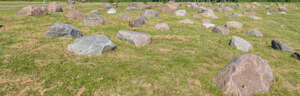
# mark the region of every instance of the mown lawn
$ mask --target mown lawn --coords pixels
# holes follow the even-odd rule
[[[78,3],[78,10],[87,14],[94,9],[99,9],[107,24],[100,26],[83,26],[80,20],[69,19],[64,16],[70,10],[66,10],[62,13],[54,13],[44,16],[26,17],[28,16],[16,16],[16,12],[25,6],[30,4],[39,5],[43,3],[29,2],[0,2],[0,24],[4,24],[4,27],[0,29],[0,96],[6,96],[23,95],[71,96],[76,95],[88,96],[92,95],[99,96],[105,96],[109,95],[116,96],[186,96],[190,95],[197,96],[219,96],[224,94],[215,86],[214,79],[218,72],[236,56],[249,53],[258,55],[265,59],[270,64],[275,78],[275,82],[268,93],[256,95],[269,96],[300,96],[300,61],[290,57],[293,52],[284,52],[271,49],[271,40],[278,39],[286,43],[297,51],[300,51],[300,3],[289,3],[287,7],[289,10],[287,15],[279,14],[267,15],[263,5],[268,3],[261,3],[261,6],[257,7],[258,11],[256,16],[263,17],[263,20],[251,20],[246,16],[239,18],[231,18],[227,16],[233,12],[215,13],[220,19],[211,19],[213,24],[223,25],[228,21],[234,20],[242,22],[244,25],[243,29],[231,29],[230,35],[222,35],[210,31],[213,29],[207,29],[202,26],[200,21],[206,18],[193,18],[192,15],[197,14],[197,10],[184,7],[179,8],[188,10],[188,16],[184,17],[177,17],[170,14],[161,13],[158,18],[148,18],[150,22],[139,28],[129,28],[127,20],[118,19],[121,13],[127,13],[133,18],[142,14],[144,11],[129,11],[125,10],[128,3],[121,3],[121,7],[117,8],[118,13],[114,15],[106,14],[107,9],[100,8],[101,3]],[[45,35],[49,27],[53,24],[61,22],[73,25],[80,29],[84,35],[93,34],[102,34],[108,36],[117,46],[116,50],[105,53],[100,56],[80,56],[67,51],[67,46],[75,40],[68,38],[46,39]],[[153,35],[153,42],[148,46],[138,47],[115,38],[118,30],[133,30],[141,32],[149,33]],[[253,45],[254,49],[248,52],[243,52],[229,46],[229,39],[233,36],[239,36],[250,42]],[[264,34],[263,38],[246,36],[245,32],[256,27]],[[168,23],[171,29],[167,31],[156,30],[155,25],[159,23]],[[186,18],[194,20],[195,24],[180,24],[179,21]],[[243,8],[243,10],[235,10],[238,14],[247,9]],[[61,2],[65,6],[65,2]]]

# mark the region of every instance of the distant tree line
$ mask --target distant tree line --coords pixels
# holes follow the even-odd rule
[[[184,2],[299,2],[300,0],[173,0],[171,1]],[[167,2],[172,0],[86,0],[84,1],[91,2]],[[41,1],[41,2],[44,0],[0,0],[1,1]],[[65,0],[46,0],[47,2],[54,1],[67,1]],[[75,0],[78,1],[83,1],[81,0]]]

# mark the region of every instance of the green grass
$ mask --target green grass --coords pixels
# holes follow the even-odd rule
[[[16,16],[15,13],[23,7],[33,3],[21,2],[0,2],[0,23],[5,25],[0,31],[0,95],[44,95],[51,96],[55,95],[68,96],[72,96],[84,92],[80,95],[87,96],[93,95],[97,96],[106,95],[137,96],[172,96],[176,95],[183,96],[191,95],[198,96],[218,96],[223,95],[220,89],[215,86],[214,79],[218,72],[236,56],[249,53],[255,54],[265,59],[270,65],[273,71],[275,78],[275,82],[268,93],[256,95],[263,96],[295,96],[300,95],[300,62],[290,56],[293,52],[285,52],[274,50],[270,47],[271,40],[278,39],[293,47],[296,51],[300,51],[300,31],[300,16],[299,11],[300,3],[288,3],[289,12],[285,15],[277,14],[266,16],[262,5],[258,7],[257,16],[263,17],[263,20],[253,21],[246,16],[239,18],[230,18],[227,16],[233,12],[215,13],[220,19],[211,19],[213,23],[220,25],[224,25],[226,21],[235,20],[242,22],[244,25],[243,29],[231,29],[231,35],[223,35],[212,32],[202,26],[200,22],[205,17],[197,18],[191,17],[199,10],[194,10],[183,7],[179,8],[188,10],[188,16],[184,17],[176,17],[171,14],[167,14],[161,13],[159,18],[149,18],[150,22],[139,28],[129,28],[127,20],[122,20],[117,17],[122,13],[127,13],[133,18],[143,13],[142,11],[125,11],[127,3],[121,3],[121,7],[117,8],[118,14],[112,15],[106,14],[107,9],[100,8],[100,3],[90,3],[80,4],[78,9],[82,12],[87,13],[94,9],[99,9],[107,24],[100,26],[82,26],[80,20],[67,19],[64,15],[71,10],[66,10],[62,13],[54,13],[44,16],[29,17],[25,16]],[[49,39],[45,38],[46,31],[51,25],[58,22],[71,24],[77,27],[82,31],[84,35],[93,34],[103,34],[107,36],[117,45],[117,49],[99,56],[80,56],[67,51],[67,46],[75,39],[65,38]],[[153,42],[148,46],[138,47],[115,38],[118,30],[133,30],[141,32],[149,33],[153,35]],[[254,49],[248,52],[243,52],[229,46],[229,40],[233,35],[242,37],[248,41],[253,45]],[[244,35],[247,30],[256,28],[264,34],[263,38],[252,37]],[[159,23],[168,23],[171,29],[167,31],[156,30],[154,26]],[[177,23],[186,17],[195,21],[194,25]],[[32,4],[43,5],[37,2]],[[242,13],[244,9],[236,12]]]

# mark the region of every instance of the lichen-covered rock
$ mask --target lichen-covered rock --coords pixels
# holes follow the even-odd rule
[[[17,12],[17,15],[20,16],[42,16],[47,14],[48,12],[48,10],[46,8],[42,7],[30,6],[28,6],[21,9],[21,10]]]
[[[147,44],[151,43],[152,39],[152,35],[145,33],[137,32],[133,31],[121,30],[117,33],[117,36],[116,37],[121,40],[124,40],[132,44],[133,44],[138,47],[141,46],[147,45]]]
[[[229,95],[246,96],[250,96],[257,93],[261,93],[268,92],[271,85],[273,84],[274,80],[272,70],[268,63],[260,57],[255,55],[250,54],[247,54],[239,56],[235,57],[221,72],[220,71],[216,77],[216,83],[217,87],[221,89],[224,93]]]
[[[50,27],[49,28],[47,33],[46,36],[48,38],[64,37],[68,37],[77,38],[82,36],[82,34],[79,29],[71,25],[67,24],[59,23],[55,23],[57,24],[54,24]]]
[[[193,21],[189,19],[182,19],[184,20],[180,20],[179,22],[185,24],[194,24],[194,21]]]
[[[89,55],[87,56],[101,55],[103,53],[114,49],[116,46],[109,38],[103,35],[88,35],[80,38],[77,38],[73,43],[68,46],[68,51],[73,52],[80,55]]]

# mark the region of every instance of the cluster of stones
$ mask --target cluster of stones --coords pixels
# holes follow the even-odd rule
[[[235,94],[243,96],[249,96],[254,94],[267,92],[274,81],[272,70],[268,63],[265,60],[258,56],[253,54],[245,54],[235,57],[216,77],[216,85],[226,94]],[[69,24],[57,23],[49,27],[46,37],[49,38],[65,37],[76,38],[76,40],[68,46],[67,50],[80,55],[87,55],[91,56],[96,55],[100,55],[108,51],[115,49],[117,45],[112,42],[106,35],[83,35],[79,29]],[[170,1],[165,6],[161,6],[159,11],[151,9],[154,6],[134,3],[130,3],[126,9],[127,10],[137,10],[146,9],[142,15],[130,20],[130,16],[123,13],[119,17],[124,20],[128,20],[128,26],[133,27],[141,27],[150,21],[146,18],[154,18],[159,17],[159,12],[174,14],[174,16],[183,17],[188,15],[187,10],[178,10],[182,4]],[[214,12],[230,12],[235,9],[239,10],[243,8],[239,3],[234,7],[223,4],[219,4],[214,10],[209,7],[212,5],[205,5],[198,3],[192,3],[188,2],[186,6],[193,9],[199,9],[198,14],[194,14],[193,17],[198,18],[202,16],[213,19],[218,19]],[[120,40],[127,42],[137,47],[148,45],[152,42],[152,35],[147,33],[138,32],[127,30],[119,30],[115,37]],[[91,11],[89,16],[76,10],[74,10],[67,13],[65,16],[74,19],[83,19],[82,25],[91,26],[104,25],[106,22],[98,10]],[[49,4],[48,8],[28,6],[20,10],[16,15],[23,16],[38,16],[45,15],[49,12],[63,12],[60,4],[54,2]],[[201,22],[205,28],[212,28],[212,32],[226,35],[230,34],[230,29],[242,29],[244,25],[238,21],[229,21],[222,25],[213,24],[209,19],[202,19]],[[247,52],[254,49],[250,42],[238,36],[232,36],[228,45],[240,51]],[[252,5],[246,5],[247,10],[243,13],[253,20],[260,20],[264,18],[255,16],[256,12],[254,7],[261,6],[257,3],[253,3]],[[284,51],[293,51],[293,49],[279,40],[272,40],[271,45],[273,49]],[[263,37],[263,34],[257,29],[250,29],[245,34],[246,36]],[[107,14],[116,14],[117,10],[113,8],[113,5],[109,3],[105,3],[100,6],[103,8],[108,9]],[[168,23],[160,23],[155,25],[155,28],[159,30],[170,30]],[[285,5],[277,4],[278,11],[284,14],[288,11]],[[179,21],[179,23],[188,24],[195,24],[193,20],[189,19],[184,19]],[[237,18],[245,16],[240,13],[233,13],[228,17]],[[268,11],[267,16],[276,12],[268,4],[265,8],[273,11]],[[300,52],[293,52],[292,57],[300,60]],[[69,5],[64,9],[75,8],[74,6]]]

